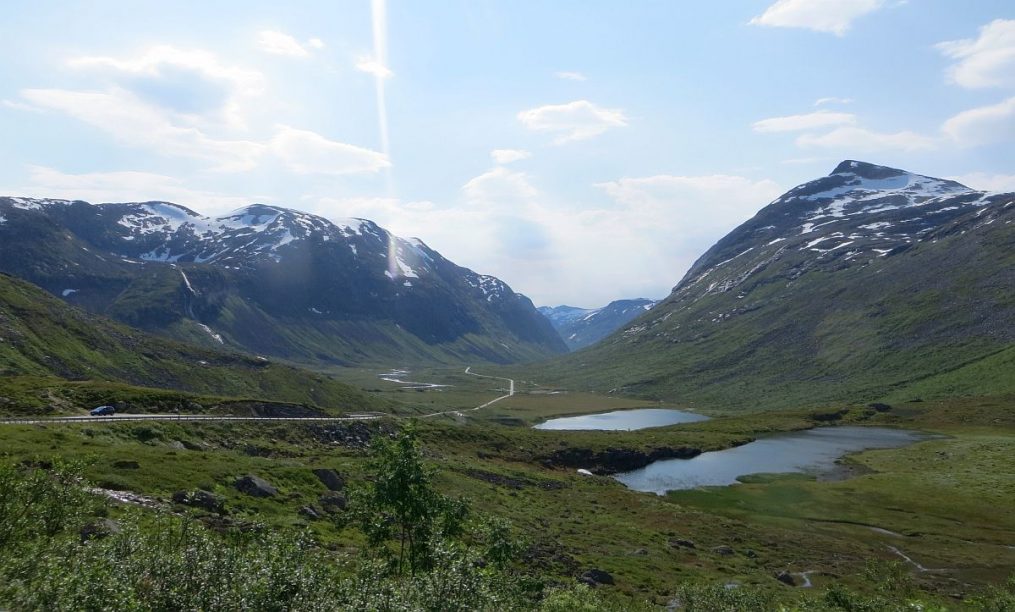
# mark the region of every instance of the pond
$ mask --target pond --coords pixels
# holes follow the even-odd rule
[[[535,426],[536,429],[555,430],[635,430],[708,420],[706,416],[674,409],[649,408],[641,409],[618,410],[610,412],[552,419]]]
[[[637,470],[617,475],[617,479],[631,489],[663,495],[666,491],[689,489],[706,486],[722,486],[735,484],[740,477],[752,474],[801,472],[818,474],[835,470],[837,459],[849,453],[870,449],[902,447],[929,438],[927,434],[899,429],[843,426],[819,428],[770,436],[738,447],[712,452],[707,452],[691,459],[676,459],[659,461]]]

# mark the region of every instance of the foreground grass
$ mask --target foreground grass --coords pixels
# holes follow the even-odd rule
[[[820,482],[804,477],[755,478],[739,486],[657,496],[630,492],[611,478],[579,476],[573,468],[555,467],[546,460],[565,448],[646,450],[677,445],[716,450],[766,433],[812,427],[824,413],[801,411],[718,418],[706,422],[635,432],[548,432],[481,422],[461,425],[450,419],[419,423],[426,456],[441,469],[438,484],[443,491],[470,499],[480,513],[509,519],[527,543],[523,562],[546,579],[569,585],[583,571],[597,567],[614,575],[616,585],[600,589],[636,601],[667,605],[685,585],[734,583],[767,601],[798,605],[823,605],[827,589],[844,589],[875,598],[885,589],[866,571],[868,559],[899,563],[918,597],[953,608],[1003,582],[1015,567],[1015,520],[996,511],[1015,500],[1011,454],[1015,447],[1015,401],[1008,397],[948,402],[902,404],[885,413],[857,407],[838,415],[841,422],[912,427],[949,436],[902,448],[861,453],[848,459],[862,475],[842,482]],[[115,424],[5,428],[3,452],[11,462],[48,457],[86,458],[85,476],[105,489],[128,490],[153,498],[155,506],[188,514],[221,529],[261,523],[275,529],[303,529],[325,548],[352,554],[364,545],[362,537],[330,520],[309,520],[300,510],[317,504],[326,489],[310,470],[327,467],[339,471],[351,486],[366,482],[367,443],[374,436],[391,434],[397,422],[301,425],[181,423]],[[170,498],[175,491],[201,488],[222,496],[228,513],[222,517],[173,505]],[[241,494],[231,484],[244,473],[261,476],[280,489],[277,497],[261,499]],[[816,589],[785,586],[774,577],[782,571],[807,574]],[[526,408],[508,406],[501,417]],[[693,541],[693,549],[676,541]]]

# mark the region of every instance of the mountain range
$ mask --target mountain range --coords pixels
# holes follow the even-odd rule
[[[681,402],[702,408],[757,409],[939,395],[1015,392],[1015,194],[993,194],[971,189],[956,182],[847,159],[826,176],[798,186],[770,203],[704,253],[665,299],[631,323],[589,349],[563,358],[540,372],[565,384]]]
[[[300,362],[334,364],[489,361],[503,363],[547,357],[567,351],[563,341],[527,298],[499,280],[456,265],[419,240],[398,238],[369,220],[355,219],[334,222],[318,216],[279,207],[255,204],[214,219],[169,202],[91,204],[86,202],[9,197],[0,199],[0,270],[35,283],[69,303],[147,331],[210,348],[228,348]]]
[[[601,308],[595,309],[586,309],[564,305],[554,307],[540,306],[537,310],[550,321],[570,350],[577,350],[593,344],[620,328],[630,321],[652,308],[656,301],[642,298],[637,299],[616,300]]]

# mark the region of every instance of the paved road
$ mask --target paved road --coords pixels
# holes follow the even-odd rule
[[[509,386],[508,393],[483,404],[470,409],[460,410],[453,410],[437,412],[419,416],[418,418],[425,418],[444,415],[464,416],[463,412],[472,412],[480,410],[509,397],[515,395],[515,380],[508,378],[496,377],[478,374],[471,372],[471,366],[465,369],[465,373],[482,378],[488,378],[509,381]]]
[[[0,419],[0,425],[48,424],[63,423],[90,423],[140,421],[209,421],[216,422],[239,421],[266,421],[335,422],[366,421],[388,417],[397,419],[418,418],[427,418],[444,415],[452,415],[465,416],[461,413],[480,410],[515,394],[515,383],[513,379],[488,376],[471,372],[471,366],[465,369],[465,373],[474,376],[509,381],[509,390],[507,394],[470,409],[442,411],[422,415],[400,416],[377,412],[363,413],[356,413],[341,417],[267,417],[169,414],[123,414],[103,416],[23,417]]]

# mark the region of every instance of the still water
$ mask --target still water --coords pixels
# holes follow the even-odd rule
[[[672,409],[639,409],[621,410],[604,413],[552,419],[535,426],[536,429],[559,430],[634,430],[707,420],[706,416],[684,411]]]
[[[929,438],[925,433],[896,429],[864,427],[826,427],[770,436],[739,447],[704,453],[692,459],[675,459],[658,461],[638,470],[617,475],[619,481],[634,490],[663,494],[667,491],[689,489],[705,486],[721,486],[735,484],[738,478],[749,474],[802,472],[819,473],[834,469],[836,460],[846,454],[868,449],[901,447]]]

